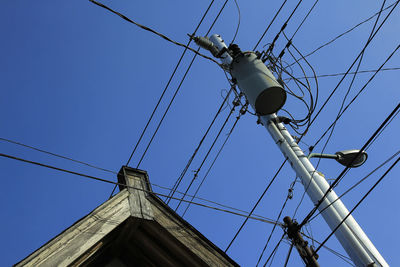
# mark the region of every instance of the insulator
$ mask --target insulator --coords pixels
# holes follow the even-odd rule
[[[219,52],[218,48],[214,46],[214,44],[206,37],[193,37],[193,41],[194,40],[196,44],[205,49],[211,52],[213,56],[217,56]]]

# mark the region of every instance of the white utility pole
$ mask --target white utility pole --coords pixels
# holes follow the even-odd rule
[[[230,73],[240,89],[246,96],[249,103],[257,113],[263,126],[266,128],[280,149],[284,156],[290,163],[292,167],[301,180],[309,197],[315,205],[320,201],[329,189],[329,185],[325,178],[318,174],[314,167],[283,124],[279,120],[275,112],[279,110],[283,105],[286,99],[286,94],[282,86],[278,83],[273,75],[261,60],[259,60],[254,52],[241,52],[239,48],[235,46],[229,50],[224,42],[219,35],[214,34],[209,39],[202,37],[194,37],[195,41],[201,46],[211,51],[214,56],[218,56],[223,64]],[[342,225],[336,230],[335,235],[350,257],[356,266],[389,266],[352,216],[350,215]],[[349,213],[348,209],[344,205],[332,189],[326,196],[321,204],[318,208],[329,227],[333,230],[340,224]]]

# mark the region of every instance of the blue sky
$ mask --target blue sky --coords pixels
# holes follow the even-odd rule
[[[2,2],[0,28],[2,33],[0,71],[0,137],[13,140],[115,171],[125,164],[176,64],[183,49],[135,26],[88,1],[36,1],[17,0]],[[1,157],[0,162],[2,220],[0,226],[2,256],[0,265],[8,266],[19,261],[109,198],[113,186]],[[171,188],[180,174],[212,119],[229,87],[223,72],[217,65],[203,58],[197,57],[153,142],[139,167],[148,172],[152,183]],[[264,128],[257,125],[255,116],[247,114],[241,118],[201,189],[198,196],[247,211],[251,209],[284,159]],[[398,70],[380,72],[339,121],[325,152],[332,153],[345,149],[360,148],[399,102]],[[400,170],[396,166],[355,212],[354,216],[389,264],[396,266],[400,264],[396,242],[400,236],[392,224],[400,219],[397,203]],[[134,20],[158,31],[181,43],[186,43],[210,1],[116,1],[103,2]],[[377,12],[382,1],[342,1],[320,1],[293,40],[293,44],[303,53],[309,52]],[[365,43],[374,24],[373,19],[308,58],[318,75],[345,72]],[[241,217],[195,206],[191,206],[184,218],[218,246],[224,250],[243,221]],[[241,12],[240,28],[235,42],[244,50],[252,49],[283,1],[238,1]],[[368,150],[369,159],[361,168],[351,170],[336,190],[339,195],[398,150],[399,118],[395,118]],[[227,253],[242,266],[255,266],[272,226],[258,221],[249,221]],[[376,70],[399,43],[398,32],[400,23],[398,6],[367,49],[360,70]],[[0,141],[0,152],[116,181],[115,175]],[[276,218],[295,175],[288,165],[283,170],[254,213],[270,218]],[[339,88],[303,139],[302,148],[307,151],[334,120],[350,82],[349,76]],[[131,163],[135,167],[194,54],[188,51]],[[229,44],[237,27],[238,13],[233,1],[229,1],[211,32],[221,34]],[[178,190],[184,191],[192,178],[228,113],[228,107],[221,113]],[[342,199],[350,210],[381,175],[387,165]],[[273,39],[298,1],[289,1],[260,44],[259,50]],[[319,107],[340,80],[340,77],[319,77]],[[290,37],[314,2],[304,0],[285,30]],[[335,178],[344,169],[333,161],[322,160],[317,168],[328,178]],[[314,238],[321,242],[331,231],[319,217],[310,224]],[[224,2],[219,0],[214,3],[199,30],[200,35],[204,35]],[[326,250],[321,248],[319,261],[323,267],[347,264]],[[295,183],[293,199],[289,201],[283,215],[292,215],[304,190],[300,183]],[[295,98],[288,98],[285,108],[296,117],[304,115],[305,109]],[[358,74],[348,99],[352,98],[373,74]],[[289,246],[283,242],[278,251],[272,266],[282,266]],[[312,204],[306,196],[295,218],[301,221],[311,209]],[[265,261],[282,234],[282,229],[277,229],[261,262]],[[198,175],[202,178],[222,143],[222,137]],[[399,67],[400,57],[396,53],[384,67]],[[288,266],[301,266],[299,255],[293,252]],[[345,253],[334,237],[326,244],[341,253]],[[286,43],[281,35],[273,52],[278,54]],[[234,120],[230,120],[221,137],[226,135]],[[167,190],[153,186],[154,191],[168,194]],[[298,68],[293,68],[293,76],[302,76]],[[292,62],[290,54],[286,53],[282,60]],[[322,141],[313,151],[320,152],[323,145]]]

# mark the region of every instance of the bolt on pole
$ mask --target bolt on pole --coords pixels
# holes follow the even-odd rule
[[[239,88],[244,94],[252,107],[259,116],[259,121],[268,131],[286,159],[290,162],[292,167],[301,180],[306,192],[315,205],[329,189],[329,185],[325,178],[318,174],[314,167],[279,119],[275,113],[283,106],[286,100],[286,93],[284,89],[265,65],[254,52],[242,52],[237,45],[232,45],[228,48],[220,36],[215,34],[210,37],[195,37],[194,39],[199,46],[212,51],[214,56],[220,59],[224,68],[229,71]],[[350,215],[334,234],[356,266],[389,266],[352,216]],[[332,189],[326,196],[319,208],[324,219],[332,230],[350,213]]]

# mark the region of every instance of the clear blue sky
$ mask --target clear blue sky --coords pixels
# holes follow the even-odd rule
[[[176,64],[183,49],[135,26],[88,1],[38,1],[16,0],[3,2],[0,11],[1,52],[0,71],[0,137],[10,139],[116,171],[125,164]],[[8,266],[22,259],[106,200],[113,189],[111,185],[0,157],[1,191],[0,195],[2,251],[0,266]],[[221,69],[215,64],[202,58],[197,58],[140,167],[148,172],[152,183],[171,188],[181,172],[216,112],[229,85]],[[282,162],[283,157],[264,128],[257,125],[255,116],[248,114],[241,119],[200,191],[199,196],[247,211],[251,209]],[[384,71],[375,78],[339,121],[326,150],[332,153],[344,149],[361,148],[383,120],[399,102],[399,71]],[[355,212],[354,216],[386,260],[393,266],[400,265],[397,243],[400,236],[394,222],[400,220],[398,211],[399,167],[392,171]],[[192,33],[210,1],[116,1],[103,2],[140,23],[150,27],[182,43],[187,43],[187,33]],[[320,1],[293,40],[300,51],[307,53],[378,11],[382,1]],[[308,58],[318,74],[332,74],[346,71],[365,43],[374,24],[373,19]],[[244,218],[192,205],[184,218],[218,246],[225,250]],[[238,1],[241,12],[241,23],[236,42],[244,50],[251,50],[283,1]],[[350,171],[336,190],[339,195],[399,149],[399,118],[395,118],[369,150],[369,159],[364,166]],[[272,226],[263,222],[249,221],[227,253],[242,266],[255,266]],[[398,6],[366,51],[360,70],[377,69],[399,43],[399,8]],[[0,141],[0,152],[116,181],[114,175]],[[275,219],[296,174],[286,165],[254,213]],[[304,150],[314,143],[335,118],[350,81],[348,77],[305,136],[301,145]],[[193,55],[188,51],[150,127],[133,158],[131,166],[135,167]],[[220,33],[229,44],[235,31],[238,19],[237,10],[233,1],[229,1],[211,33]],[[225,108],[192,164],[179,191],[185,190],[228,112]],[[386,166],[346,196],[343,202],[351,209],[383,172]],[[289,1],[259,46],[270,43],[298,1]],[[303,2],[288,25],[286,32],[290,37],[315,1],[308,0]],[[340,77],[319,78],[319,98],[317,110],[339,81]],[[322,160],[318,168],[328,178],[336,178],[343,168],[334,161]],[[310,223],[314,239],[321,241],[331,232],[321,218]],[[319,260],[322,266],[347,266],[342,260],[322,248]],[[224,1],[217,0],[199,29],[199,34],[205,34]],[[290,200],[283,215],[292,215],[304,190],[298,182],[294,189],[294,198]],[[304,115],[304,109],[296,99],[289,98],[285,108],[296,117]],[[346,104],[358,91],[372,74],[358,74]],[[282,242],[272,266],[282,266],[289,246]],[[301,221],[311,209],[312,204],[306,196],[295,218]],[[221,143],[220,139],[199,174],[202,179]],[[263,259],[263,263],[282,234],[282,229],[277,229]],[[396,53],[385,67],[400,67],[400,56]],[[301,266],[299,255],[294,250],[288,266]],[[345,253],[334,237],[326,244],[341,253]],[[279,53],[285,44],[282,35],[274,52]],[[221,136],[225,137],[232,123],[232,119]],[[282,60],[293,62],[287,52]],[[299,69],[294,67],[293,74],[301,77]],[[156,192],[165,193],[169,191],[153,187]],[[323,142],[314,149],[321,152]]]

